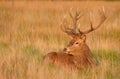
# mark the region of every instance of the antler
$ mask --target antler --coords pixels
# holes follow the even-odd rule
[[[68,26],[65,22],[64,20],[63,23],[61,25],[61,30],[69,35],[73,34],[74,32],[72,31],[74,30],[68,27],[66,26]]]
[[[72,19],[74,24],[73,30],[74,34],[75,32],[76,34],[77,22],[81,17],[83,15],[79,13],[81,12],[76,12],[74,18],[73,17],[72,13],[70,11],[69,14]]]
[[[77,34],[76,31],[77,25],[77,21],[82,17],[80,16],[84,15],[79,12],[76,12],[74,17],[70,11],[69,14],[72,19],[74,26],[73,24],[73,28],[70,28],[66,26],[68,25],[64,22],[62,23],[65,23],[61,25],[61,29],[65,32],[70,35]],[[90,20],[90,26],[91,28],[90,29],[85,31],[82,31],[79,29],[78,28],[79,34],[83,35],[81,34],[86,34],[91,32],[99,28],[106,19],[104,8],[103,9],[101,12],[102,15],[102,19],[100,23],[95,27],[93,27],[91,15],[91,12],[90,14],[90,18],[89,16]],[[62,28],[62,26],[63,26],[63,27]]]
[[[105,12],[104,11],[104,7],[102,13],[101,11],[102,15],[102,19],[100,23],[94,28],[93,27],[91,16],[91,12],[90,15],[90,26],[91,28],[90,29],[83,32],[79,30],[79,32],[84,33],[82,34],[86,34],[91,32],[99,28],[106,19]]]
[[[69,28],[65,26],[67,26],[65,22],[63,22],[62,26],[64,27],[61,27],[62,30],[68,34],[76,34],[77,22],[81,17],[83,15],[79,12],[76,12],[74,17],[71,12],[70,10],[69,14],[72,20],[74,25],[73,24],[73,28]]]

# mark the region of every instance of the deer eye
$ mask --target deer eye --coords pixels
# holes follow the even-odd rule
[[[74,43],[77,44],[79,44],[79,42]]]

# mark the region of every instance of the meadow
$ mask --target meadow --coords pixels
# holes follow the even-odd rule
[[[37,1],[19,1],[11,2],[1,1],[0,4],[0,79],[120,79],[120,6],[120,2],[113,2],[95,1],[91,2],[87,1],[86,2],[72,1],[73,2],[67,1],[60,2],[58,1],[54,2],[50,1],[45,1],[41,2]],[[61,31],[60,26],[62,22],[65,16],[69,27],[72,23],[69,16],[68,11],[69,13],[70,8],[73,8],[73,12],[77,9],[78,9],[85,14],[84,15],[81,19],[80,22],[80,28],[83,30],[88,29],[90,25],[88,15],[89,11],[93,10],[93,24],[96,25],[99,23],[98,10],[103,6],[104,6],[107,19],[101,27],[97,30],[89,34],[87,34],[87,38],[86,42],[90,48],[95,59],[97,65],[95,68],[91,69],[86,69],[78,71],[70,71],[62,70],[52,65],[46,65],[42,63],[43,56],[51,51],[60,51],[67,45],[69,41],[69,37],[65,33]]]

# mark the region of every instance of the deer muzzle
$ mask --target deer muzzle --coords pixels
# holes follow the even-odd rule
[[[66,53],[70,54],[71,50],[70,52],[69,48],[65,48],[62,50]]]

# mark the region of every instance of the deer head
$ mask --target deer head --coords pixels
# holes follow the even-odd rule
[[[71,39],[68,45],[66,45],[68,46],[64,48],[63,51],[70,54],[76,54],[80,51],[85,51],[85,50],[89,51],[89,49],[87,45],[85,44],[86,38],[86,34],[90,33],[90,32],[94,31],[100,27],[102,23],[106,20],[106,17],[104,13],[104,9],[103,11],[100,11],[101,16],[101,20],[99,24],[95,27],[93,27],[91,16],[91,12],[89,17],[90,21],[90,29],[86,30],[87,31],[82,31],[79,29],[77,29],[77,23],[79,19],[84,15],[79,12],[76,12],[74,17],[70,11],[69,14],[72,19],[74,26],[73,24],[73,28],[66,27],[68,26],[66,25],[65,25],[64,21],[63,24],[61,26],[62,31],[68,34],[71,38]]]

